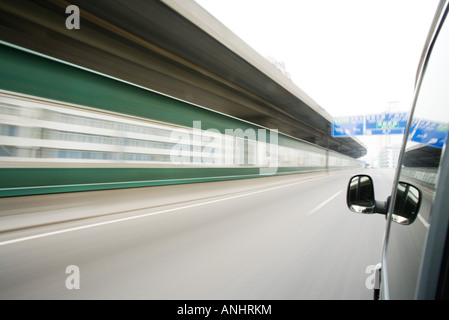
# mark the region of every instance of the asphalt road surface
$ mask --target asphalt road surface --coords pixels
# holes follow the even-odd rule
[[[370,266],[380,263],[386,216],[357,214],[349,211],[346,205],[346,187],[352,172],[345,171],[331,174],[305,174],[211,183],[55,195],[0,199],[0,224],[4,227],[0,232],[0,299],[289,299],[372,299]],[[385,200],[390,190],[393,176],[391,171],[362,169],[374,178],[377,200]]]

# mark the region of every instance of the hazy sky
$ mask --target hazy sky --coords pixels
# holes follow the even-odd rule
[[[408,111],[412,98],[416,70],[429,27],[438,3],[436,0],[239,0],[195,0],[202,6],[264,57],[271,56],[284,63],[294,82],[334,117],[340,116],[379,113],[386,110],[389,102],[397,101],[393,104],[401,110]]]

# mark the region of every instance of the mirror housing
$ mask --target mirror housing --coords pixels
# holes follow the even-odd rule
[[[408,183],[403,182],[399,182],[397,192],[392,218],[394,221],[400,224],[406,225],[410,224],[414,222],[418,214],[420,208],[422,196],[421,191],[416,187]]]
[[[347,204],[350,210],[357,213],[361,213],[370,214],[375,213],[375,205],[376,207],[374,192],[374,185],[372,180],[370,176],[366,175],[356,175],[351,178],[348,185],[347,194]]]
[[[391,198],[389,196],[386,201],[379,201],[375,200],[374,189],[374,184],[372,178],[367,175],[356,175],[350,179],[347,190],[347,205],[350,210],[357,213],[369,214],[378,213],[387,215]],[[405,182],[399,182],[396,196],[394,209],[392,217],[393,221],[405,225],[413,223],[416,218],[420,208],[422,196],[420,191],[417,187]]]

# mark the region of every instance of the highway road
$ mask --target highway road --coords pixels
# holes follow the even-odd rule
[[[380,263],[386,217],[380,215],[363,215],[350,212],[346,205],[346,187],[350,177],[357,172],[344,171],[330,174],[305,174],[197,184],[0,199],[0,299],[276,299],[371,299],[369,266]],[[392,170],[360,170],[373,176],[378,200],[384,200],[390,191],[393,175]]]

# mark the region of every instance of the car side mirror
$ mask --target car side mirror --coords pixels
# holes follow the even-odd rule
[[[347,204],[350,210],[354,212],[361,213],[369,214],[374,213],[375,209],[375,204],[374,187],[373,182],[371,177],[366,175],[356,175],[350,179],[348,186],[347,193]]]
[[[379,201],[375,200],[374,189],[374,185],[371,177],[367,175],[356,175],[351,178],[348,185],[347,194],[347,204],[350,210],[354,212],[367,214],[378,213],[387,215],[388,211],[390,199],[389,197],[386,201]],[[416,218],[419,211],[422,197],[421,192],[417,187],[405,182],[399,182],[397,191],[392,219],[397,223],[406,225],[413,223]]]
[[[420,208],[421,202],[422,197],[421,192],[418,188],[408,183],[403,182],[399,182],[397,192],[393,213],[392,218],[397,223],[406,225],[410,224],[414,222],[418,214]]]

